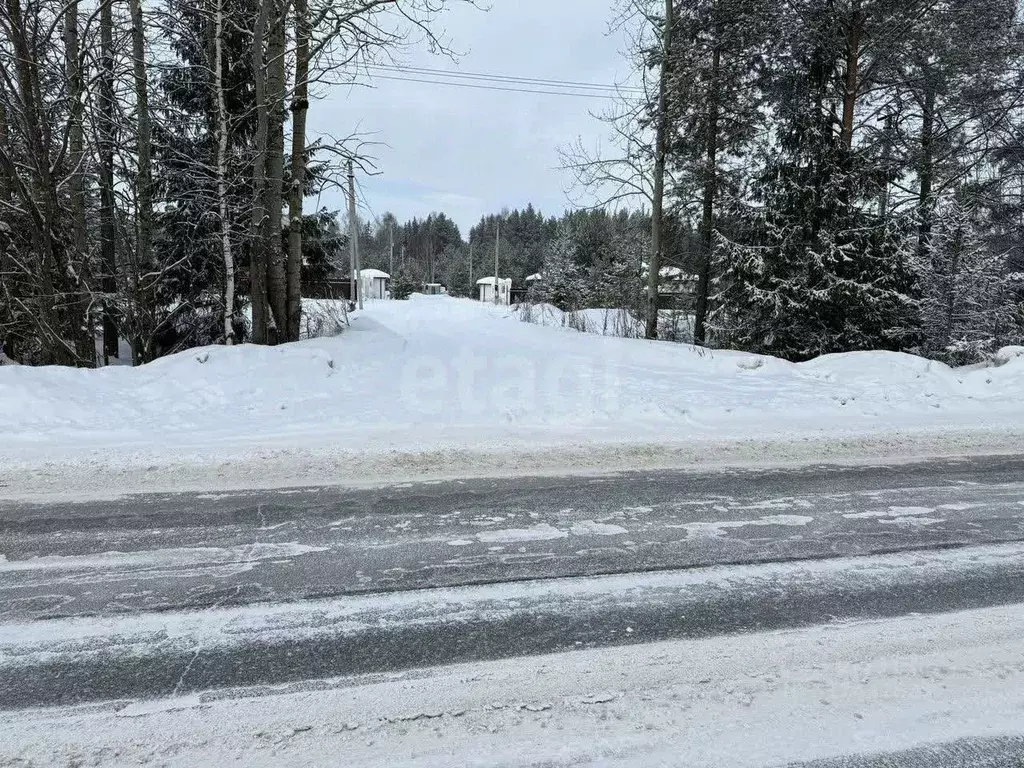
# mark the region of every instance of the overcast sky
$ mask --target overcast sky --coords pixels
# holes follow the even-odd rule
[[[590,146],[606,135],[608,129],[588,114],[607,108],[612,103],[597,99],[490,91],[450,86],[371,79],[372,87],[336,87],[310,108],[311,131],[343,136],[356,128],[385,145],[372,148],[382,175],[361,180],[366,209],[378,216],[389,209],[401,220],[441,210],[456,220],[464,236],[483,214],[533,204],[547,215],[558,215],[570,205],[566,193],[571,179],[559,167],[558,149],[579,137]],[[457,64],[421,49],[403,55],[403,63],[418,67],[605,84],[622,82],[630,68],[621,55],[623,40],[608,33],[613,3],[609,0],[491,0],[491,9],[485,12],[458,4],[443,16],[439,25],[461,55]],[[323,195],[321,204],[336,210],[344,206],[340,193],[332,192]]]

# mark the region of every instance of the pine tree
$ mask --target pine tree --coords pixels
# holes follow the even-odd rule
[[[691,0],[678,11],[672,54],[673,61],[668,108],[673,129],[668,158],[673,171],[674,188],[670,191],[682,206],[699,201],[700,240],[694,266],[698,277],[695,300],[695,344],[705,343],[712,266],[711,259],[724,198],[739,195],[745,168],[742,160],[765,123],[764,91],[760,84],[772,47],[778,43],[771,3],[760,0]]]

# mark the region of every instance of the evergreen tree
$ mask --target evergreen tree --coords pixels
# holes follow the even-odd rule
[[[721,306],[714,319],[718,331],[730,345],[798,360],[832,352],[865,349],[902,349],[913,344],[917,336],[917,304],[904,223],[889,221],[871,212],[867,203],[877,197],[877,187],[866,156],[851,143],[844,105],[850,94],[840,88],[845,54],[834,38],[830,6],[815,4],[814,8],[792,19],[793,29],[787,52],[788,66],[779,72],[773,86],[777,112],[775,142],[756,190],[759,206],[746,211],[746,236],[724,242],[719,250]]]
[[[401,269],[393,278],[390,285],[391,298],[397,300],[407,300],[415,290],[416,286],[409,274],[405,269]]]
[[[1012,274],[1008,272],[1005,254],[991,250],[981,236],[977,210],[959,200],[953,200],[937,209],[939,225],[935,232],[925,261],[918,264],[922,288],[922,313],[926,353],[955,364],[973,363],[992,352],[1014,335],[1018,321]]]
[[[584,307],[589,303],[589,291],[576,257],[577,247],[572,229],[568,224],[561,224],[555,239],[548,244],[543,262],[542,280],[531,287],[531,301],[553,304],[564,311],[574,311]]]
[[[773,4],[764,0],[697,0],[683,4],[677,13],[668,108],[673,129],[668,151],[674,184],[671,192],[679,206],[699,220],[700,241],[695,243],[694,273],[698,275],[695,299],[695,342],[704,344],[715,234],[719,227],[724,199],[741,196],[746,168],[744,160],[765,123],[763,78],[771,55],[778,42]]]

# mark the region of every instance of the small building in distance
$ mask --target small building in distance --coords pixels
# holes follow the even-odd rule
[[[497,278],[492,276],[482,278],[477,281],[477,285],[479,293],[479,301],[487,303],[495,303],[495,284],[497,283],[497,303],[508,306],[510,303],[512,288],[512,280],[509,278]]]
[[[443,295],[447,294],[447,289],[442,283],[423,283],[423,295]]]
[[[387,273],[377,269],[369,268],[358,271],[361,285],[361,292],[364,300],[380,300],[389,298],[389,287],[391,276]]]

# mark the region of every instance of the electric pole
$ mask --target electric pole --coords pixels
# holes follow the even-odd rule
[[[473,294],[473,266],[474,244],[471,238],[470,242],[469,259],[469,286],[470,296],[474,295]]]
[[[356,301],[359,309],[363,309],[363,301],[360,274],[358,238],[358,225],[356,209],[355,186],[353,160],[348,160],[349,210],[350,246],[350,267],[351,281],[350,296],[351,300]]]
[[[389,263],[389,274],[394,274],[394,241],[393,222],[389,221],[389,246],[390,250]]]
[[[500,217],[497,221],[495,251],[495,273],[494,296],[494,303],[495,305],[499,304],[499,294],[498,290],[499,284],[499,261],[500,239]]]

